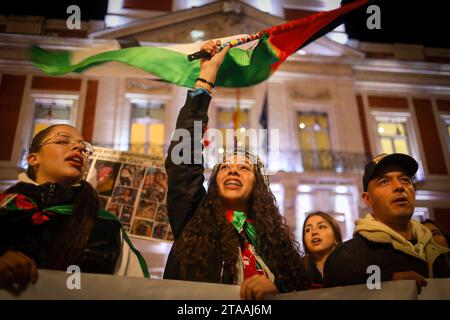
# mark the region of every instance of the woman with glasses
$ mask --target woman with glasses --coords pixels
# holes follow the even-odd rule
[[[275,198],[270,190],[268,178],[263,165],[258,157],[247,152],[231,152],[213,169],[207,191],[203,188],[204,176],[204,168],[202,162],[201,148],[193,149],[189,161],[185,161],[185,155],[180,155],[178,141],[171,141],[165,165],[168,178],[167,208],[175,242],[169,255],[164,274],[164,278],[240,285],[241,299],[261,299],[271,294],[306,289],[307,283],[297,244],[276,207]],[[210,41],[203,45],[202,49],[207,51],[212,55],[212,59],[202,59],[200,73],[194,88],[188,93],[185,105],[181,108],[175,128],[181,132],[189,131],[192,139],[191,146],[196,146],[195,140],[201,140],[194,133],[194,121],[201,121],[202,127],[206,129],[208,107],[217,72],[228,49],[219,52],[217,43]],[[183,137],[181,144],[186,144]]]
[[[18,291],[25,289],[29,282],[36,283],[38,276],[37,268],[66,271],[69,265],[79,265],[81,272],[138,276],[148,276],[147,268],[141,255],[130,243],[119,221],[110,213],[99,208],[99,197],[94,188],[84,180],[88,164],[88,159],[93,153],[93,147],[82,139],[81,135],[74,127],[67,125],[55,125],[42,130],[34,137],[29,150],[27,172],[19,175],[19,182],[0,195],[0,285]]]

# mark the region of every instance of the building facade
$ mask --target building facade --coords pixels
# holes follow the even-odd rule
[[[268,130],[278,130],[278,139],[269,142],[269,149],[278,149],[279,156],[266,159],[272,172],[271,181],[280,209],[292,231],[301,239],[301,229],[306,213],[321,210],[332,214],[340,224],[345,240],[351,237],[355,219],[368,212],[361,200],[363,167],[370,158],[382,152],[400,152],[409,154],[418,160],[416,218],[421,219],[429,217],[437,220],[450,230],[450,50],[405,44],[386,44],[351,41],[344,45],[328,37],[322,37],[290,57],[271,78],[257,86],[239,89],[215,88],[209,112],[209,128],[232,129],[232,115],[235,110],[238,94],[241,111],[240,126],[246,129],[261,127],[259,121],[265,102],[268,109]],[[23,165],[33,134],[52,123],[67,123],[76,126],[92,144],[136,152],[164,154],[174,128],[178,112],[185,100],[187,89],[162,82],[147,74],[136,70],[131,77],[116,63],[95,67],[84,73],[55,77],[46,76],[30,63],[28,56],[29,45],[34,44],[50,50],[110,50],[119,48],[117,39],[137,41],[142,45],[182,44],[236,34],[249,34],[323,8],[297,5],[295,1],[279,1],[268,8],[256,1],[198,1],[194,5],[188,1],[173,1],[157,5],[152,2],[123,0],[110,2],[105,21],[83,21],[80,30],[67,30],[65,20],[47,20],[42,17],[0,16],[0,115],[2,122],[0,129],[0,186],[2,190],[14,183],[18,172]],[[147,258],[155,277],[161,276],[170,243],[134,239]]]

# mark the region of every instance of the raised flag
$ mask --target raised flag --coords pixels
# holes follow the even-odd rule
[[[371,0],[357,0],[334,10],[321,12],[261,31],[253,35],[239,35],[221,39],[223,43],[229,41],[232,47],[226,55],[216,77],[216,86],[231,87],[242,87],[251,86],[266,80],[289,56],[316,39],[324,35],[344,22],[349,13],[367,4]],[[170,83],[192,88],[199,73],[200,65],[198,60],[188,61],[187,55],[199,50],[202,44],[194,43],[193,44],[163,47],[132,47],[98,53],[80,60],[76,59],[76,52],[50,52],[38,47],[33,47],[31,53],[31,61],[45,73],[56,76],[72,72],[83,72],[92,67],[111,62],[119,62],[144,71]]]

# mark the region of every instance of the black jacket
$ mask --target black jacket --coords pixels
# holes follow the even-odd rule
[[[206,194],[206,192],[203,186],[204,180],[204,172],[203,161],[201,152],[202,148],[199,143],[202,138],[202,130],[197,130],[198,136],[194,136],[194,121],[201,121],[203,129],[206,127],[208,121],[207,112],[211,97],[205,93],[196,95],[197,91],[192,94],[192,90],[187,96],[185,104],[180,111],[177,121],[176,128],[188,130],[190,134],[191,140],[182,142],[172,141],[168,150],[168,155],[165,162],[165,166],[168,177],[168,185],[167,206],[169,218],[175,241],[170,252],[165,269],[164,278],[169,279],[175,279],[196,280],[193,276],[193,270],[187,270],[186,278],[182,278],[179,260],[176,253],[177,245],[184,228],[196,213],[199,206]],[[233,284],[233,276],[223,268],[223,260],[218,254],[208,258],[208,262],[209,266],[208,273],[201,281],[205,282]],[[191,164],[174,164],[172,152],[180,150],[183,143],[187,143],[191,148]],[[288,284],[275,274],[275,279],[274,283],[280,292],[284,292],[293,286]],[[296,284],[298,290],[306,289],[300,284]]]
[[[381,281],[388,281],[392,280],[393,273],[405,271],[414,271],[427,278],[428,276],[428,267],[426,262],[420,259],[393,248],[391,244],[370,241],[360,235],[355,235],[354,238],[338,246],[328,258],[324,267],[324,286],[330,287],[361,284],[365,284],[374,271],[367,273],[367,268],[371,265],[375,265],[380,267],[381,275]],[[436,278],[443,278],[450,277],[450,273],[449,254],[442,254],[434,260],[433,269],[433,276]]]
[[[39,268],[49,269],[47,258],[49,245],[59,240],[56,236],[56,230],[61,227],[69,216],[60,214],[53,215],[50,220],[40,224],[32,223],[33,210],[27,210],[15,212],[2,208],[0,212],[0,255],[10,250],[22,252],[34,260]],[[113,274],[121,251],[121,224],[117,221],[104,219],[97,217],[89,238],[77,264],[83,272]],[[49,184],[37,185],[20,182],[7,190],[6,193],[14,193],[23,195],[34,200],[39,208],[43,209],[58,205],[73,204],[80,193],[80,187],[73,187],[65,188],[57,184]]]
[[[307,256],[302,257],[302,263],[304,264],[306,273],[306,278],[309,280],[308,289],[314,289],[323,288],[323,279],[322,275],[318,269],[317,268],[313,258],[311,256],[305,255]]]
[[[191,91],[187,95],[185,104],[180,111],[176,125],[176,129],[185,129],[189,131],[192,140],[177,142],[179,141],[172,141],[168,150],[168,155],[165,162],[165,167],[168,177],[168,185],[167,206],[169,218],[175,241],[169,254],[164,273],[164,278],[169,279],[182,279],[179,261],[175,252],[177,245],[177,241],[180,237],[184,228],[194,215],[200,203],[205,196],[206,192],[203,186],[204,180],[204,170],[201,151],[201,148],[195,148],[194,141],[200,141],[203,136],[194,137],[194,121],[202,121],[202,128],[206,127],[208,121],[207,112],[211,98],[208,94],[204,93],[192,96]],[[226,274],[222,274],[222,260],[218,257],[213,257],[209,262],[210,264],[209,273],[203,281],[215,283],[232,283],[232,277]],[[172,153],[175,147],[180,148],[185,142],[188,147],[190,143],[191,155],[190,159],[192,164],[174,164]],[[187,280],[191,280],[190,275],[188,270]]]

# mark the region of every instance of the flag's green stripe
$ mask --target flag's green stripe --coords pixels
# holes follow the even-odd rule
[[[112,61],[121,62],[144,70],[166,81],[183,86],[190,87],[194,85],[196,77],[199,75],[200,65],[198,60],[189,62],[185,54],[163,48],[153,47],[135,47],[100,53],[87,58],[76,64],[71,65],[69,53],[54,53],[48,52],[38,47],[32,47],[31,60],[36,66],[46,73],[52,75],[61,75],[72,72],[81,72],[93,66]],[[270,65],[278,60],[269,43],[263,38],[254,50],[245,51],[238,48],[232,48],[220,68],[216,82],[216,86],[233,87],[250,86],[265,80],[270,76]]]
[[[120,62],[137,67],[157,76],[169,82],[185,86],[192,87],[199,72],[200,68],[199,61],[189,62],[184,54],[163,48],[153,47],[135,47],[105,52],[97,54],[87,58],[76,64],[70,65],[67,60],[67,53],[50,53],[38,47],[32,47],[31,59],[34,64],[46,73],[52,75],[61,75],[72,72],[81,72],[93,66],[112,61]]]
[[[275,52],[272,47],[268,42],[266,36],[260,40],[257,46],[252,50],[242,50],[238,48],[232,48],[226,56],[219,70],[216,82],[217,86],[230,87],[241,87],[254,85],[267,79],[271,73],[271,65],[277,61],[278,59]]]

